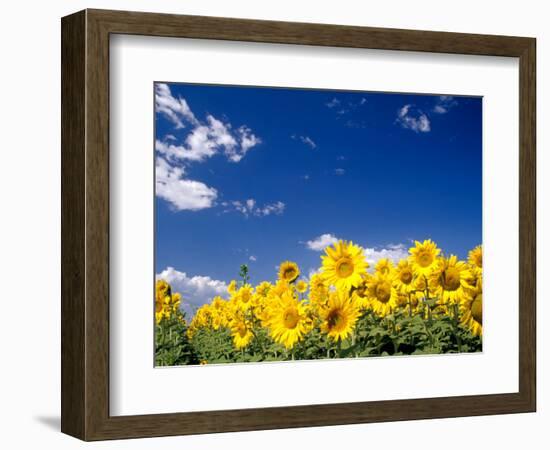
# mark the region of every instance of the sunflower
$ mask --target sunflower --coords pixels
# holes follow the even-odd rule
[[[172,312],[177,312],[181,303],[181,294],[179,293],[174,293],[171,297],[171,302]]]
[[[241,349],[247,346],[250,342],[254,336],[244,317],[240,314],[236,314],[233,318],[231,325],[231,332],[233,339],[234,344],[237,349]]]
[[[263,281],[257,286],[255,290],[257,295],[263,298],[267,297],[272,287],[272,284],[266,281]]]
[[[211,303],[212,327],[215,331],[216,330],[227,327],[229,323],[228,315],[228,303],[224,299],[219,296],[215,296]]]
[[[386,258],[381,258],[377,263],[375,267],[375,271],[376,273],[380,273],[383,275],[389,275],[393,272],[394,268],[394,264],[393,263],[390,259]]]
[[[320,311],[321,321],[321,331],[325,333],[331,338],[336,341],[345,339],[353,330],[356,322],[360,315],[360,310],[350,297],[348,291],[342,290],[330,292],[328,301],[326,306],[322,307]]]
[[[365,259],[362,248],[350,242],[340,240],[331,247],[327,247],[325,250],[326,255],[322,255],[322,265],[323,275],[327,283],[334,285],[339,289],[350,290],[350,288],[359,286],[366,271],[368,264]]]
[[[310,280],[309,287],[309,299],[311,304],[319,306],[324,305],[328,299],[329,291],[328,287],[325,283],[321,275],[317,274],[313,274]]]
[[[309,281],[310,286],[310,290],[314,290],[322,287],[326,287],[325,282],[322,276],[318,273],[314,273],[311,277]]]
[[[164,280],[161,279],[156,281],[155,290],[155,316],[157,324],[161,322],[163,318],[170,319],[173,315],[177,315],[181,301],[181,294],[172,292],[170,285]]]
[[[481,275],[482,268],[482,246],[480,245],[470,251],[468,255],[468,261],[471,267],[473,273]]]
[[[229,284],[227,288],[228,292],[230,295],[234,295],[237,291],[238,286],[236,280],[232,280]]]
[[[164,280],[163,279],[159,279],[156,283],[156,301],[162,303],[164,300],[166,296],[170,296],[171,294],[171,288],[169,284]]]
[[[280,296],[285,292],[287,291],[291,291],[291,286],[287,281],[283,280],[278,280],[274,286],[270,289],[268,297],[275,297]]]
[[[478,277],[475,288],[471,290],[471,295],[460,303],[461,323],[469,329],[471,333],[477,336],[482,336],[482,278]]]
[[[370,301],[368,295],[368,283],[373,276],[367,273],[363,277],[362,281],[356,288],[352,288],[351,292],[353,301],[356,302],[359,307],[364,309],[370,307]]]
[[[168,318],[170,317],[170,313],[168,309],[166,308],[165,308],[164,304],[159,302],[155,302],[155,318],[157,325],[161,322],[163,318]]]
[[[280,265],[279,272],[279,280],[284,282],[291,283],[297,279],[300,274],[300,271],[297,264],[289,261],[285,261]]]
[[[372,309],[380,316],[385,316],[393,311],[397,306],[397,292],[392,282],[392,277],[377,272],[370,280],[368,284],[368,295]]]
[[[413,268],[409,261],[403,258],[398,264],[396,270],[395,269],[394,284],[395,286],[400,293],[405,293],[407,294],[414,290],[414,273]]]
[[[435,268],[429,278],[430,289],[439,297],[438,303],[443,304],[457,304],[468,299],[472,285],[473,277],[472,273],[465,262],[459,261],[455,255],[452,255],[448,258],[443,258],[439,259]]]
[[[299,280],[296,284],[296,289],[299,293],[303,293],[302,294],[306,292],[308,288],[308,284],[307,282],[303,280]]]
[[[252,306],[252,302],[254,291],[251,285],[246,284],[238,290],[234,296],[236,302],[241,308],[246,309],[250,308]]]
[[[424,242],[415,241],[415,247],[409,248],[410,259],[415,275],[420,276],[429,276],[433,268],[435,267],[440,250],[435,243],[430,240],[424,240]]]
[[[270,330],[270,334],[274,341],[283,345],[288,349],[292,348],[308,331],[308,327],[305,306],[294,297],[290,291],[286,291],[282,296],[274,298],[273,304],[269,306],[268,313],[267,326]]]

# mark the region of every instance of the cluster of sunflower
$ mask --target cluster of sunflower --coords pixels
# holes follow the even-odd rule
[[[156,323],[159,324],[164,319],[168,319],[178,314],[181,301],[181,295],[178,293],[172,293],[171,286],[163,279],[157,281],[155,291],[155,315]]]
[[[158,280],[155,289],[155,320],[156,324],[155,337],[155,364],[159,366],[167,366],[193,364],[198,362],[196,355],[191,345],[187,336],[187,324],[185,318],[185,314],[180,310],[181,296],[179,293],[173,293],[170,285],[164,280]]]
[[[303,279],[297,263],[286,261],[280,265],[276,283],[262,282],[256,286],[250,285],[246,265],[242,281],[233,280],[229,285],[227,298],[217,297],[197,310],[185,333],[195,353],[195,360],[203,362],[255,361],[293,359],[313,359],[336,357],[481,351],[482,321],[482,247],[478,246],[469,252],[468,261],[460,261],[455,255],[445,256],[433,241],[416,242],[409,252],[409,256],[395,264],[390,259],[380,259],[371,272],[362,248],[350,242],[340,241],[325,249],[320,269],[307,281]],[[171,294],[168,284],[160,280],[157,289],[157,318],[162,323],[166,314],[175,314],[174,306],[180,299]]]

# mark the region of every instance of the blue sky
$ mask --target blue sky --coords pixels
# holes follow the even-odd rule
[[[369,261],[384,256],[400,258],[414,239],[432,238],[447,252],[466,258],[468,250],[482,242],[482,99],[478,97],[244,87],[155,83],[156,216],[155,271],[166,278],[196,305],[211,295],[223,292],[226,283],[237,276],[240,264],[248,263],[253,282],[275,279],[275,266],[287,259],[297,261],[305,275],[320,265],[321,247],[337,238],[351,240],[364,247]]]

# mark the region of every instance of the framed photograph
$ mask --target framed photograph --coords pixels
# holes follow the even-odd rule
[[[535,38],[529,38],[96,10],[87,10],[62,18],[62,431],[84,440],[114,439],[525,412],[536,409],[536,209]]]

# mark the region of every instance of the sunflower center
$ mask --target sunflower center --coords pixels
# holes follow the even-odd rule
[[[460,286],[460,273],[455,267],[450,267],[445,270],[444,275],[444,281],[443,285],[445,290],[449,291],[453,291],[457,290]]]
[[[431,265],[433,261],[433,255],[428,251],[422,251],[418,254],[417,259],[417,263],[422,267],[427,267]]]
[[[286,310],[283,315],[283,322],[285,327],[289,329],[294,329],[297,325],[299,320],[299,316],[297,312],[294,308],[291,308]]]
[[[389,300],[391,296],[391,285],[387,282],[381,282],[383,283],[379,283],[376,287],[376,297],[379,301],[383,303],[387,303]]]
[[[241,323],[238,328],[238,332],[240,337],[243,338],[246,336],[247,332],[247,328],[243,325]]]
[[[283,278],[287,280],[291,280],[295,278],[295,271],[293,268],[289,268],[283,271]]]
[[[336,264],[336,271],[337,275],[341,278],[346,278],[350,276],[353,272],[354,270],[354,265],[352,260],[348,258],[341,258]]]
[[[482,294],[478,294],[472,303],[471,308],[471,312],[473,317],[478,323],[482,324]]]
[[[475,256],[474,261],[477,266],[481,268],[482,266],[482,254],[480,253]]]
[[[357,287],[355,291],[359,297],[364,298],[366,294],[367,288],[366,283],[363,282]]]
[[[241,298],[243,303],[248,303],[248,302],[250,299],[250,293],[248,291],[244,291],[246,292],[243,292]]]
[[[339,309],[335,309],[331,311],[330,312],[327,317],[327,322],[329,330],[334,330],[338,331],[345,327],[345,323],[344,316],[341,310]]]
[[[400,277],[401,282],[405,284],[410,284],[412,280],[413,276],[412,272],[409,270],[405,270],[401,272]]]

